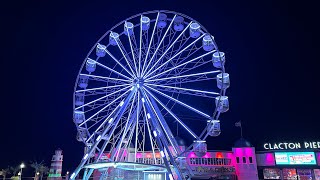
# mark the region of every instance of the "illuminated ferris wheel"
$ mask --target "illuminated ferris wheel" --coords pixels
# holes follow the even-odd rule
[[[228,98],[225,94],[227,89],[230,85],[229,74],[224,70],[225,58],[224,53],[219,51],[214,39],[200,23],[185,15],[170,11],[152,11],[135,15],[117,24],[103,35],[92,48],[85,59],[79,73],[74,90],[74,122],[78,131],[77,139],[85,143],[87,150],[75,172],[70,176],[73,180],[81,169],[87,169],[85,176],[89,178],[94,169],[104,169],[107,174],[109,167],[134,170],[148,170],[161,169],[166,170],[170,179],[183,179],[190,173],[186,164],[181,162],[185,153],[191,150],[200,155],[206,152],[206,136],[218,136],[220,132],[220,124],[219,117],[221,113],[226,112],[229,108]],[[187,137],[193,139],[193,144],[185,149],[181,149],[174,136],[173,129],[177,123]],[[195,119],[191,122],[187,117]],[[108,152],[107,157],[104,152]]]

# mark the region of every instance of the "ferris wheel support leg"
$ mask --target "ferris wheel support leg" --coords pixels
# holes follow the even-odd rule
[[[172,156],[169,149],[165,147],[168,147],[168,143],[166,143],[165,137],[161,136],[162,137],[159,136],[155,137],[158,147],[159,145],[160,153],[164,161],[166,167],[169,174],[169,176],[171,176],[170,180],[173,179],[172,170],[171,170],[169,162],[175,167],[176,167],[176,165]],[[156,123],[156,119],[155,115],[151,109],[148,103],[145,104],[148,112],[150,112],[149,115],[150,113],[151,124],[153,128],[157,126]],[[178,179],[176,180],[180,180],[184,179],[183,175],[182,177],[179,171],[177,171]],[[168,158],[164,155],[164,151],[165,153],[166,151],[169,156],[169,161]],[[162,134],[165,132],[161,131]]]
[[[162,155],[162,159],[163,157],[166,166],[169,173],[170,179],[173,178],[171,169],[169,163],[170,162],[175,168],[175,170],[179,180],[185,179],[182,174],[177,165],[175,162],[175,160],[173,157],[169,148],[169,144],[167,141],[165,136],[162,136],[167,133],[163,131],[165,130],[161,129],[157,129],[160,131],[160,134],[156,136],[155,137],[156,140],[159,147],[161,151],[160,152]],[[159,115],[158,116],[157,113],[156,109],[153,108],[151,102],[148,97],[145,93],[141,93],[147,101],[146,101],[145,105],[150,115],[151,123],[151,124],[154,130],[156,128],[154,127],[159,127],[158,123],[155,119],[159,119],[160,122]],[[169,161],[168,159],[164,154],[166,151],[169,157]],[[174,142],[176,142],[175,139]],[[161,152],[162,150],[162,154]]]
[[[97,146],[100,142],[103,139],[99,138],[101,139],[95,141],[94,145],[92,146],[87,154],[85,154],[79,165],[71,175],[70,180],[74,180],[77,175],[78,175],[80,171],[83,167],[85,164],[90,158]],[[127,97],[124,102],[124,103],[118,111],[117,115],[117,118],[115,122],[117,124],[124,112],[127,107],[129,102],[132,98],[133,96],[136,92],[136,90],[132,90],[130,94]],[[106,128],[102,133],[103,137],[106,134],[109,129],[110,128]],[[102,152],[105,149],[101,149]]]
[[[83,180],[88,180],[92,174],[94,170],[95,169],[89,169],[88,173],[86,175],[86,179]]]
[[[86,180],[88,179],[87,175],[88,173],[88,169],[86,167],[84,171],[83,178],[81,179]]]

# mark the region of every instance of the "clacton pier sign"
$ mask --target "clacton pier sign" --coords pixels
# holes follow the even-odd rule
[[[270,143],[264,143],[263,148],[266,150],[286,150],[290,149],[294,150],[299,149],[319,149],[320,151],[320,141],[313,141],[311,142],[288,142]]]

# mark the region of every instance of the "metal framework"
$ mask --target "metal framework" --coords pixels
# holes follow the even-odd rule
[[[110,175],[110,168],[128,169],[137,171],[145,170],[166,169],[169,179],[184,179],[193,175],[186,164],[183,168],[178,160],[190,150],[202,152],[201,147],[208,135],[215,136],[220,134],[219,117],[221,113],[228,110],[228,99],[225,95],[226,90],[229,86],[229,77],[224,68],[224,53],[219,51],[213,37],[195,20],[185,15],[171,11],[157,10],[135,15],[117,24],[103,35],[92,48],[88,54],[79,72],[75,86],[74,95],[74,122],[78,131],[77,140],[84,142],[86,151],[79,165],[71,175],[72,180],[84,169],[84,179],[88,179],[92,174],[94,169],[103,169],[104,173],[100,176],[106,178]],[[175,121],[188,137],[193,139],[194,143],[186,149],[181,149],[175,139],[173,127]],[[184,119],[186,115],[198,121],[189,122]]]

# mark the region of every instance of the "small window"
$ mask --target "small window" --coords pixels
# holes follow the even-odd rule
[[[249,163],[253,163],[253,161],[252,157],[249,157]]]
[[[239,163],[240,163],[240,161],[239,157],[236,157],[236,162]]]
[[[243,159],[243,163],[246,163],[246,157],[241,158]]]

